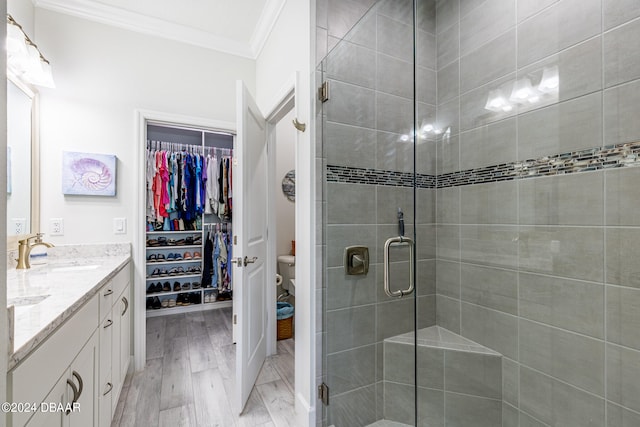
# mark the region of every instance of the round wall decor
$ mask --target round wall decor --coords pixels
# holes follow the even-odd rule
[[[289,201],[295,202],[295,170],[291,170],[285,175],[282,181],[282,190],[284,194]]]

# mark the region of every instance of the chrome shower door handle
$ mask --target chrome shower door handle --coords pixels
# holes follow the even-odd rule
[[[384,248],[384,289],[386,294],[391,297],[402,297],[411,294],[414,289],[414,269],[413,264],[415,243],[413,239],[403,236],[396,236],[398,237],[393,237],[386,240]],[[409,245],[409,267],[410,271],[409,276],[409,286],[407,289],[392,291],[390,288],[390,249],[392,245],[398,246],[401,245]]]

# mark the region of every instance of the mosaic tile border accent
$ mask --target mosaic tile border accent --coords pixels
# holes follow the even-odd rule
[[[415,185],[420,188],[444,188],[503,181],[576,173],[615,168],[640,166],[640,141],[582,150],[520,161],[442,174],[437,176],[421,174],[415,174]],[[404,187],[412,187],[414,183],[414,174],[406,172],[398,172],[381,170],[327,165],[327,182],[335,182]]]

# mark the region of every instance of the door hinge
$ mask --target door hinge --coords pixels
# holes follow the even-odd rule
[[[237,323],[237,316],[235,313],[233,316],[233,324],[236,325]]]
[[[325,406],[329,406],[329,389],[327,385],[323,382],[322,384],[318,386],[318,399],[320,399]]]
[[[320,101],[324,103],[325,102],[329,100],[329,83],[330,82],[327,81],[323,82],[320,88],[319,87],[318,96]]]
[[[234,235],[233,240],[233,244],[236,245],[237,245],[237,235]]]

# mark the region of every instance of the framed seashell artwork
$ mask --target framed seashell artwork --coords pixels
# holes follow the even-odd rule
[[[62,191],[64,195],[116,196],[116,167],[117,157],[113,155],[72,152],[63,151],[62,180]]]

